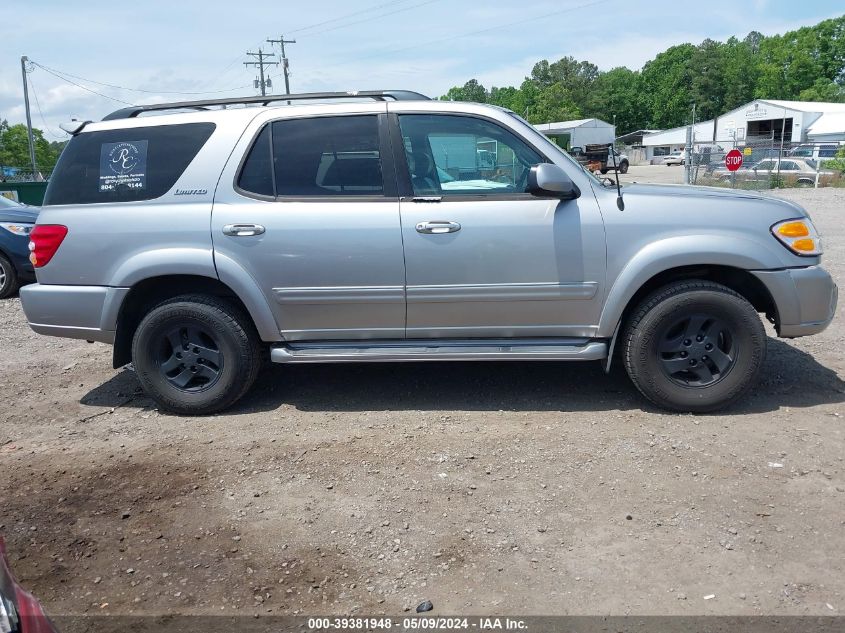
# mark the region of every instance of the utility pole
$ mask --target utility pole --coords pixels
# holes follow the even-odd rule
[[[260,86],[262,96],[266,96],[266,87],[272,87],[272,83],[269,78],[265,80],[264,67],[266,66],[275,65],[277,66],[279,62],[275,61],[264,61],[276,56],[272,53],[268,54],[264,53],[259,46],[258,53],[247,51],[246,54],[254,57],[259,61],[249,62],[244,62],[245,66],[255,66],[259,68],[260,74]]]
[[[29,61],[27,56],[21,56],[21,67],[22,73],[25,108],[27,126],[30,158],[33,173],[32,176],[34,180],[37,176],[37,168],[36,164],[33,131],[31,121],[30,107],[28,93],[28,88],[26,64]]]
[[[273,44],[279,44],[281,49],[281,60],[283,69],[285,84],[285,94],[290,94],[289,77],[289,63],[285,51],[285,44],[291,44],[296,43],[296,40],[285,40],[283,35],[280,36],[278,40],[268,39],[267,42]]]
[[[694,137],[694,131],[696,111],[696,104],[692,103],[692,121],[687,130],[684,154],[684,164],[685,168],[684,181],[685,184],[692,184],[692,165]]]

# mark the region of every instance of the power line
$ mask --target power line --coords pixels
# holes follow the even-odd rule
[[[340,66],[352,61],[387,55],[450,41],[457,39],[461,39],[505,28],[509,28],[549,17],[582,9],[613,1],[614,0],[594,0],[594,1],[546,13],[514,22],[510,22],[491,27],[467,32],[452,36],[422,42],[401,48],[382,50],[367,55],[344,59],[334,64],[322,64],[321,69],[330,68]]]
[[[63,77],[41,65],[34,62],[33,63],[42,69],[60,79],[98,96],[120,103],[131,106],[136,105],[93,90],[85,86]]]
[[[57,139],[64,139],[65,137],[59,134],[57,134],[51,129],[44,116],[37,93],[32,76],[29,76],[28,78],[40,117],[45,127],[45,131],[52,136]]]
[[[82,81],[116,89],[126,91],[150,94],[168,94],[191,95],[201,95],[222,92],[233,92],[250,86],[246,85],[230,89],[210,91],[178,91],[150,90],[127,87],[94,80],[51,68],[37,62],[32,61],[33,64],[46,71],[54,74],[67,81],[66,77],[71,77]]]
[[[352,26],[367,22],[377,18],[381,18],[424,6],[441,0],[428,0],[416,4],[400,8],[392,11],[375,16],[368,17],[363,19],[338,25],[312,32],[307,34],[309,37]]]
[[[394,0],[390,2],[385,2],[366,9],[356,11],[337,17],[315,23],[289,31],[289,33],[297,33],[335,22],[341,21],[347,18],[375,11],[381,8],[410,1],[411,0]]]

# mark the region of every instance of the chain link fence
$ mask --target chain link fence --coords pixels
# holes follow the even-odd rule
[[[838,143],[809,143],[783,142],[773,139],[748,139],[743,144],[731,140],[694,146],[690,164],[690,182],[694,184],[756,190],[796,187],[845,187],[845,145]],[[734,148],[741,152],[743,158],[741,167],[733,172],[728,170],[725,163],[725,155]]]
[[[34,171],[29,167],[0,166],[0,182],[14,183],[27,182],[43,182],[48,180],[52,172],[52,168],[48,169],[41,169]]]

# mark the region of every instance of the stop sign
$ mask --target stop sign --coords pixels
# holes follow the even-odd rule
[[[729,171],[734,171],[738,170],[741,166],[743,161],[743,156],[741,152],[737,149],[732,149],[726,154],[725,159],[725,165]]]

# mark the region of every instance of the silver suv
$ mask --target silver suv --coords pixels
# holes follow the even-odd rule
[[[115,368],[132,362],[143,388],[165,409],[185,414],[207,414],[230,406],[250,389],[266,356],[277,363],[485,360],[601,361],[608,371],[615,350],[637,388],[654,403],[673,410],[711,411],[734,402],[753,385],[764,364],[766,335],[758,313],[764,313],[782,338],[815,334],[826,328],[834,313],[838,289],[820,265],[821,243],[811,220],[799,205],[749,192],[677,186],[617,185],[597,179],[512,111],[483,105],[436,101],[405,91],[291,95],[129,107],[76,130],[54,171],[30,246],[39,282],[20,291],[25,314],[37,333],[113,343]]]

